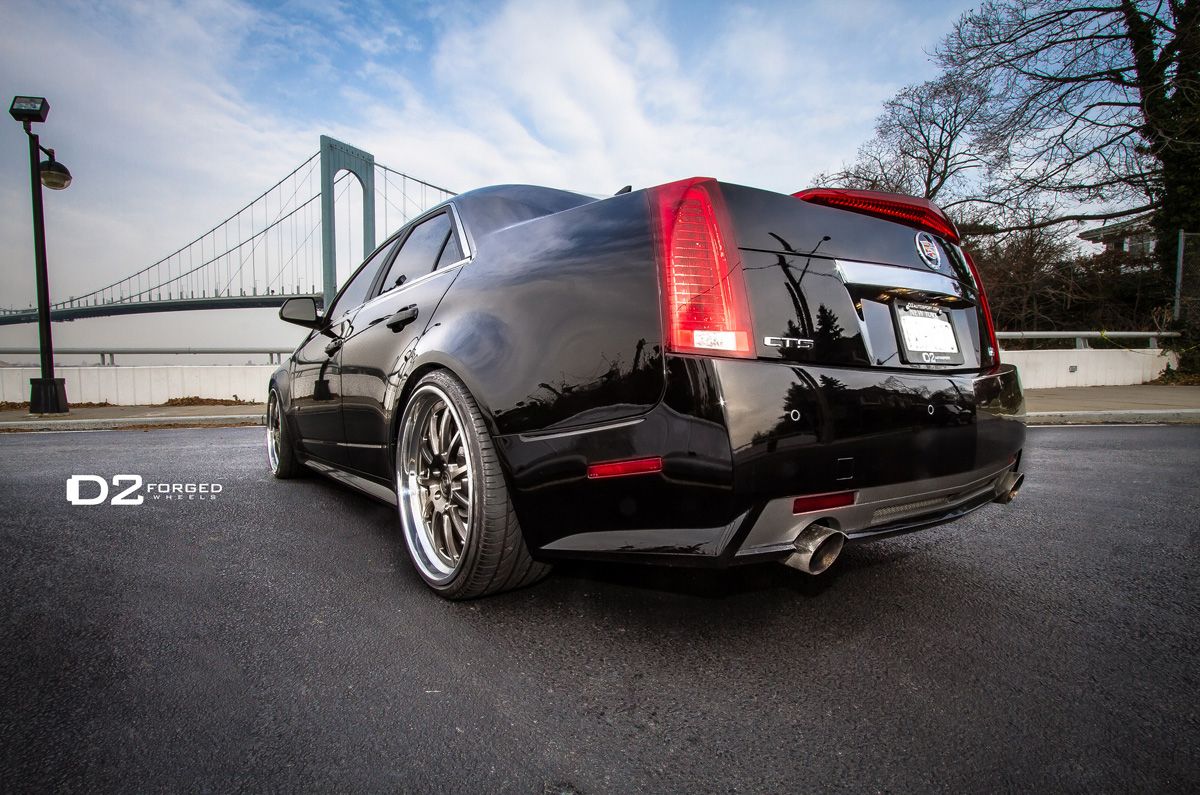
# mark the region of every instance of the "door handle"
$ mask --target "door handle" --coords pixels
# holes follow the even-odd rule
[[[343,339],[335,339],[326,345],[324,349],[327,355],[332,356],[340,350],[343,344]]]
[[[386,322],[387,327],[394,332],[398,332],[416,319],[418,315],[418,307],[414,304],[402,308],[392,315]]]

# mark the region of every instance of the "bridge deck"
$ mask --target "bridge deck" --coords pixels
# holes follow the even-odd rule
[[[296,295],[254,295],[213,298],[180,299],[134,302],[120,302],[53,309],[51,315],[53,321],[67,321],[95,317],[164,312],[221,309],[276,307]],[[30,309],[25,311],[0,313],[0,326],[37,322],[37,310]],[[318,293],[303,295],[315,299],[320,307],[324,297]]]

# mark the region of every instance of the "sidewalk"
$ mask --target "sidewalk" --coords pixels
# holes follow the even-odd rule
[[[228,406],[218,405],[184,406],[108,406],[72,408],[67,415],[31,415],[25,410],[0,411],[0,433],[20,431],[138,429],[191,427],[204,426],[222,427],[264,424],[266,404],[245,404]]]
[[[1029,424],[1153,423],[1200,423],[1200,386],[1173,386],[1140,385],[1132,386],[1077,387],[1025,391]],[[0,432],[66,430],[145,429],[207,426],[216,427],[263,425],[266,407],[263,403],[229,406],[115,406],[74,408],[66,415],[33,416],[22,410],[0,411]]]
[[[1200,386],[1133,385],[1135,386],[1118,386],[1077,387],[1031,390],[1025,392],[1028,423],[1032,425],[1047,424],[1135,423],[1200,423]]]

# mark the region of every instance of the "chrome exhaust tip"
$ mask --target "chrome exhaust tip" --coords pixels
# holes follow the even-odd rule
[[[835,561],[842,551],[847,536],[840,531],[817,524],[811,524],[800,532],[793,543],[796,551],[782,561],[785,565],[811,575],[819,575],[828,569]]]
[[[1000,504],[1007,504],[1012,502],[1017,496],[1025,477],[1023,473],[1010,472],[1005,477],[1001,485],[998,490],[998,494],[993,501]]]

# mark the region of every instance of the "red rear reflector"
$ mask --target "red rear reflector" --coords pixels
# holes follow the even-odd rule
[[[855,500],[855,492],[840,492],[799,497],[795,499],[793,505],[793,514],[799,514],[848,506],[853,504]]]
[[[751,342],[750,316],[742,271],[726,210],[715,179],[698,177],[653,188],[649,193],[658,245],[658,254],[663,281],[668,350],[676,352],[751,358],[756,354]]]
[[[593,464],[588,467],[587,475],[588,479],[595,479],[643,474],[658,472],[662,471],[662,457],[657,457]]]
[[[814,188],[794,193],[794,197],[810,202],[891,220],[938,235],[955,243],[960,242],[959,234],[955,226],[939,207],[926,199],[897,194],[872,191]]]
[[[982,365],[987,368],[994,367],[1000,364],[1000,353],[992,313],[979,272],[969,253],[963,251],[964,257],[974,280],[979,296],[980,304],[983,312],[986,328],[986,337],[984,344],[991,347],[984,351]]]

